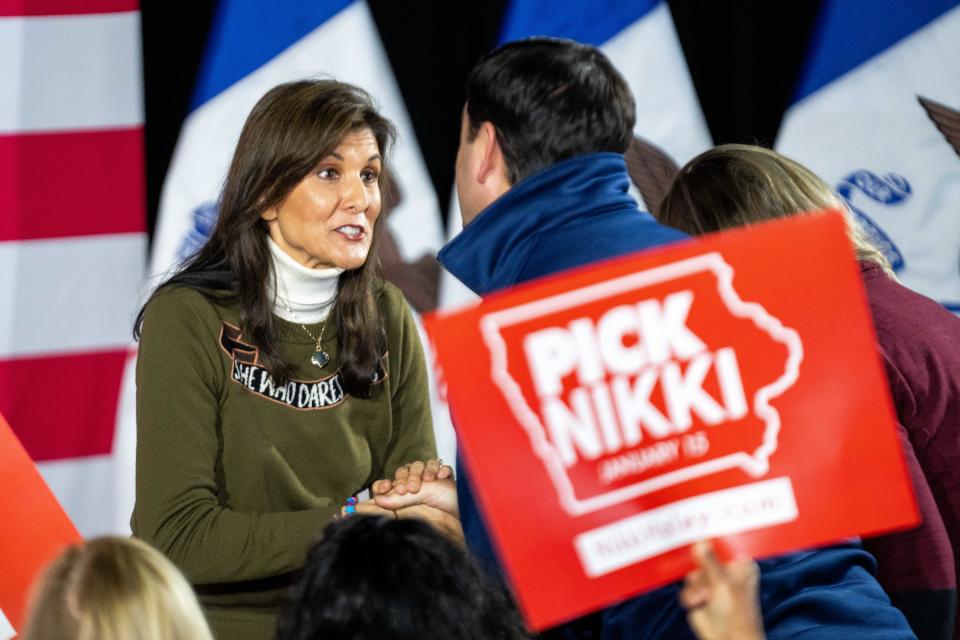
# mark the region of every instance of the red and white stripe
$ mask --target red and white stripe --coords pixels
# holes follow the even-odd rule
[[[117,402],[145,265],[145,216],[142,83],[139,9],[136,0],[0,0],[0,193],[0,369],[0,408],[82,534],[91,535],[114,529],[111,457]]]

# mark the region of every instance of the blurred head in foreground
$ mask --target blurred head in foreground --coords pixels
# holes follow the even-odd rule
[[[871,244],[840,197],[825,182],[804,166],[771,150],[759,146],[728,144],[713,148],[693,158],[679,171],[655,215],[660,222],[695,235],[831,208],[845,212],[849,236],[858,259],[879,264],[889,276],[893,275],[889,262],[877,248]]]
[[[388,638],[392,640],[519,640],[528,638],[519,615],[502,587],[484,573],[462,547],[419,520],[356,516],[329,525],[322,540],[312,549],[278,624],[277,640],[368,640]]]
[[[190,586],[176,568],[158,551],[137,539],[105,537],[69,547],[48,567],[34,588],[23,640],[212,640],[205,618]]]

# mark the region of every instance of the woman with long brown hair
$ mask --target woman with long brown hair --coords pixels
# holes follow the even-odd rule
[[[170,556],[197,588],[217,638],[271,638],[281,594],[328,521],[339,513],[343,502],[408,461],[436,458],[427,390],[427,374],[416,327],[401,293],[378,276],[376,248],[389,186],[386,157],[394,137],[393,126],[374,109],[367,94],[353,86],[329,80],[286,83],[271,90],[258,102],[245,123],[223,188],[216,227],[205,247],[159,287],[138,317],[137,479],[132,531]]]

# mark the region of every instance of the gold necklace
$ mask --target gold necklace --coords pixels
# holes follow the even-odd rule
[[[330,356],[322,347],[322,341],[326,325],[326,321],[322,321],[321,325],[319,337],[315,336],[299,319],[296,313],[287,305],[279,294],[274,297],[288,313],[294,318],[304,331],[315,343],[315,350],[310,359],[312,364],[321,369],[327,365],[330,360]]]

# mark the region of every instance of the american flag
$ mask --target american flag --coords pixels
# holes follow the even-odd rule
[[[145,216],[140,12],[137,0],[0,0],[0,191],[0,409],[81,532],[90,536],[110,529],[113,500],[112,450],[118,394],[131,340],[131,329],[145,265]]]

